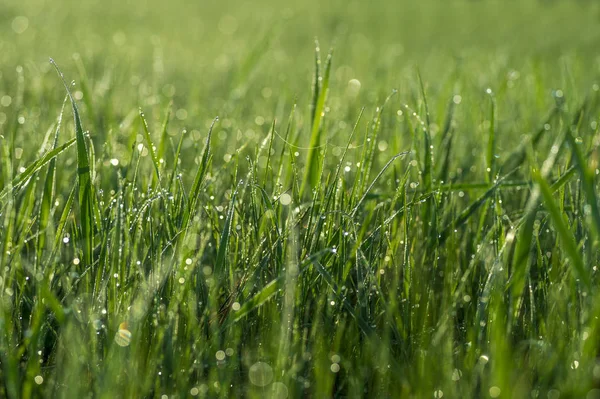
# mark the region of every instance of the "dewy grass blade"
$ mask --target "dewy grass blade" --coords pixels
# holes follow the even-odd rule
[[[0,193],[0,200],[4,199],[8,194],[23,187],[33,175],[57,156],[76,143],[76,138],[74,138],[50,151],[27,167],[24,171],[14,178],[10,186],[9,186]]]
[[[215,275],[219,278],[225,275],[227,251],[233,218],[235,213],[235,202],[238,191],[240,186],[245,183],[240,182],[232,194],[227,215],[223,229],[221,234],[217,256],[214,269],[215,269]]]
[[[533,175],[534,179],[539,187],[544,201],[544,204],[549,213],[555,227],[558,235],[571,262],[575,276],[580,279],[587,289],[591,289],[591,280],[590,275],[583,262],[573,235],[569,230],[561,212],[558,206],[553,199],[552,190],[541,174],[538,172]]]
[[[319,156],[321,149],[321,144],[322,124],[324,116],[325,105],[329,89],[329,84],[333,53],[331,49],[326,60],[323,76],[317,79],[321,81],[318,98],[315,106],[307,159],[306,163],[304,176],[300,191],[300,196],[303,196],[307,188],[311,189],[316,187],[321,173],[320,169],[321,161]]]
[[[197,202],[200,192],[201,185],[205,177],[208,170],[208,166],[211,155],[210,149],[212,132],[215,125],[218,120],[217,116],[213,121],[209,129],[201,160],[190,192],[190,199],[188,208],[184,216],[183,224],[182,225],[184,230],[187,229],[190,219],[192,218],[196,208]]]
[[[421,96],[424,102],[426,119],[423,127],[424,143],[423,141],[424,159],[423,171],[425,188],[430,190],[433,180],[432,174],[433,164],[433,152],[431,146],[432,141],[429,129],[431,125],[429,109],[424,85],[419,69],[417,73]]]
[[[571,132],[567,132],[566,136],[566,140],[570,147],[576,162],[576,167],[580,175],[583,189],[591,212],[592,220],[592,228],[596,235],[596,239],[600,239],[600,211],[598,205],[598,199],[596,194],[596,190],[594,186],[594,177],[589,169],[582,153],[576,141]]]
[[[321,70],[321,65],[320,48],[318,40],[315,40],[315,51],[314,68],[314,72],[312,84],[312,100],[310,106],[310,118],[311,126],[314,125],[318,100],[320,96],[320,89],[321,85],[320,83],[321,75],[320,68]]]
[[[319,274],[326,282],[332,290],[337,299],[342,302],[343,305],[346,310],[357,322],[364,335],[370,335],[373,331],[372,327],[356,312],[356,309],[353,309],[351,305],[345,297],[341,294],[339,289],[332,276],[318,260],[312,262],[315,268]]]
[[[531,248],[534,235],[533,231],[541,196],[540,187],[536,185],[533,188],[525,207],[525,212],[518,229],[514,228],[509,231],[508,235],[513,238],[505,240],[511,245],[517,233],[517,238],[514,252],[512,256],[512,273],[507,284],[511,291],[513,309],[510,310],[514,314],[520,297],[522,296],[530,270],[531,258]],[[558,150],[551,150],[549,156],[546,158],[542,172],[543,179],[547,179],[558,157]],[[563,141],[563,134],[556,138],[553,149],[558,149]]]
[[[442,245],[449,236],[452,230],[460,227],[486,202],[503,183],[506,178],[513,174],[516,170],[514,170],[501,178],[483,194],[462,211],[456,219],[445,227],[440,234],[438,245]]]
[[[234,323],[244,318],[252,311],[259,307],[280,290],[285,284],[285,275],[281,275],[264,286],[259,292],[254,295],[241,306],[239,310],[235,312],[232,322]],[[307,267],[309,266],[326,254],[332,253],[331,249],[325,249],[307,257],[300,265],[298,269],[298,276],[305,272]]]
[[[404,151],[393,156],[385,165],[365,191],[363,195],[357,203],[353,210],[352,209],[351,215],[354,216],[360,206],[364,201],[370,191],[383,174],[391,165],[396,159],[409,153],[409,151]]]
[[[79,190],[79,199],[81,231],[84,242],[84,258],[86,266],[91,266],[93,262],[94,224],[93,218],[95,205],[94,196],[90,172],[90,167],[87,148],[77,105],[65,80],[63,75],[58,66],[53,59],[49,60],[56,70],[70,98],[73,112],[76,133],[77,153],[77,170]]]
[[[496,99],[493,92],[489,88],[487,92],[490,97],[490,125],[488,133],[488,142],[486,159],[487,169],[487,178],[489,183],[493,183],[495,172],[496,158],[495,154],[496,130],[496,116],[497,110]]]
[[[38,230],[39,234],[37,240],[36,267],[41,260],[45,248],[46,238],[46,233],[45,231],[49,223],[51,217],[50,212],[54,196],[56,169],[56,158],[52,158],[49,164],[44,185],[43,193],[38,215]],[[65,105],[68,100],[66,95],[57,121],[52,149],[56,149],[58,140],[59,133],[61,128]]]
[[[162,125],[161,132],[161,136],[156,156],[159,162],[162,158],[164,162],[164,158],[166,149],[166,144],[168,137],[168,128],[172,111],[173,101],[170,101],[167,107],[164,120]],[[165,165],[166,163],[162,163]]]
[[[67,199],[62,213],[57,226],[55,233],[54,241],[51,254],[53,254],[57,252],[62,242],[63,236],[68,220],[69,216],[71,213],[74,200],[76,192],[76,187],[74,186],[71,191]],[[52,256],[49,256],[46,261],[46,265],[52,261]]]
[[[151,138],[147,122],[143,112],[141,108],[139,110],[139,114],[142,124],[144,135],[147,142],[150,155],[153,162],[154,167],[156,175],[156,181],[159,182],[160,180],[160,176],[159,161],[156,154],[156,148]]]
[[[367,187],[368,180],[370,176],[371,170],[373,164],[379,135],[381,127],[381,122],[383,113],[391,99],[397,94],[397,90],[393,90],[391,94],[387,96],[381,105],[377,108],[373,122],[371,125],[371,131],[365,135],[364,144],[364,151],[361,160],[360,177],[356,179],[358,184],[360,182],[358,194],[364,194],[370,190]]]

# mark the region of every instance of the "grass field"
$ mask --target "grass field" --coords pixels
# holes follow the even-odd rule
[[[0,10],[0,397],[15,398],[359,397],[388,398],[600,398],[600,215],[598,185],[600,166],[600,4],[593,1],[382,1],[276,1],[162,2],[155,0],[86,1],[4,0]]]

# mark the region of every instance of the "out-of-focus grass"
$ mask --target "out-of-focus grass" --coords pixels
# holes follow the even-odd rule
[[[0,397],[189,397],[559,397],[597,397],[600,393],[598,326],[598,151],[600,6],[594,2],[472,1],[277,3],[270,0],[176,3],[150,1],[60,2],[8,0],[0,6]],[[319,37],[321,55],[334,46],[332,64],[314,62],[314,37]],[[49,56],[59,64],[76,104],[71,108]]]

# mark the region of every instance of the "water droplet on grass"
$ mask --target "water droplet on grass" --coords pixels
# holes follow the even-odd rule
[[[292,203],[292,198],[290,194],[285,193],[280,196],[279,200],[281,204],[286,206]]]
[[[274,382],[271,386],[271,396],[269,397],[276,399],[286,399],[288,396],[288,389],[286,385],[284,383],[280,382]]]
[[[490,397],[495,398],[499,397],[501,393],[501,389],[500,388],[496,386],[492,386],[491,388],[490,386],[489,393]]]
[[[126,329],[119,329],[115,335],[115,343],[120,346],[122,347],[126,347],[130,345],[131,341],[132,335],[130,331]]]
[[[267,386],[272,381],[273,377],[273,372],[271,366],[264,362],[259,361],[252,365],[249,370],[249,376],[250,382],[254,385],[261,387]]]

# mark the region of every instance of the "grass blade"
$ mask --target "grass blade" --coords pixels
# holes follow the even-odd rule
[[[575,276],[580,279],[588,290],[591,289],[591,279],[578,250],[577,245],[573,236],[564,220],[560,210],[553,198],[553,194],[551,188],[539,172],[533,174],[533,176],[539,188],[544,201],[544,204],[549,213],[565,251],[571,262]]]
[[[54,196],[56,167],[56,156],[50,160],[47,172],[40,206],[38,214],[38,237],[36,245],[37,245],[36,266],[39,264],[45,247],[46,237],[45,231],[50,219],[50,212]],[[65,97],[58,119],[53,142],[52,149],[56,149],[57,145],[58,137],[62,122],[65,105],[68,99],[69,98]]]
[[[23,187],[31,179],[34,174],[60,154],[77,142],[75,137],[60,146],[48,152],[29,166],[24,171],[14,178],[11,184],[0,193],[0,200],[4,199],[8,195],[14,191]]]
[[[207,173],[209,161],[211,157],[210,149],[212,132],[215,125],[218,120],[217,116],[213,121],[210,127],[203,152],[199,167],[195,176],[193,184],[190,193],[190,199],[188,208],[185,214],[182,226],[184,230],[187,229],[188,224],[194,213],[196,208],[197,202],[200,192],[201,185]]]
[[[330,75],[333,55],[333,50],[330,50],[326,60],[323,76],[316,80],[322,80],[318,92],[318,96],[313,113],[313,119],[307,159],[306,163],[304,176],[300,191],[300,197],[303,196],[307,187],[313,188],[317,186],[320,174],[321,161],[319,156],[321,145],[322,124],[324,116],[324,110],[329,88]]]
[[[94,216],[94,197],[90,171],[90,167],[87,148],[78,109],[75,101],[61,71],[55,61],[50,59],[51,64],[53,65],[63,83],[71,102],[74,118],[76,134],[77,154],[77,170],[79,190],[79,195],[80,217],[81,229],[84,242],[84,258],[86,266],[91,266],[93,261],[94,225],[93,214]]]
[[[155,178],[155,182],[160,182],[160,176],[159,163],[157,155],[155,149],[156,148],[152,140],[149,132],[148,125],[143,112],[141,108],[139,110],[139,114],[142,124],[144,136],[148,144],[149,151],[154,167],[156,175]]]

